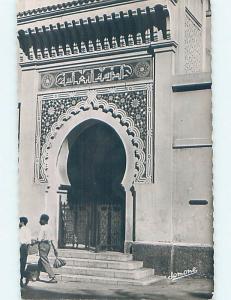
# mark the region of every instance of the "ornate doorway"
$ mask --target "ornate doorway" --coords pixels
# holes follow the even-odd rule
[[[125,192],[121,184],[126,168],[126,156],[123,144],[119,136],[112,127],[101,121],[90,119],[77,126],[68,136],[69,154],[67,164],[67,170],[70,186],[68,189],[68,199],[67,204],[61,204],[60,215],[62,233],[61,246],[97,250],[123,251],[125,236]]]

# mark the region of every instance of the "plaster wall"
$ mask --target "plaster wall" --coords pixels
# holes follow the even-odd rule
[[[173,140],[173,144],[177,144],[179,139],[182,144],[185,140],[192,139],[191,143],[198,143],[203,140],[208,143],[211,143],[211,132],[212,128],[211,124],[212,120],[211,105],[211,90],[202,90],[200,91],[194,91],[175,93],[173,94],[174,112],[174,125]]]
[[[196,18],[201,24],[203,21],[203,0],[196,0],[198,1],[192,0],[185,0],[185,5]]]
[[[23,215],[28,217],[29,222],[28,224],[32,230],[32,235],[36,235],[38,228],[38,221],[40,214],[44,212],[44,185],[34,183],[34,163],[35,145],[36,113],[37,85],[38,83],[36,70],[21,72],[21,79],[23,83],[21,86],[21,92],[19,96],[21,102],[20,131],[19,166],[19,175],[18,179],[19,189],[19,200],[20,198],[19,215]]]
[[[173,221],[173,240],[174,242],[212,245],[212,215],[213,213],[211,184],[212,180],[211,168],[212,169],[211,163],[212,157],[211,148],[190,148],[188,149],[180,149],[174,150],[174,183],[173,216],[172,223]],[[190,205],[189,200],[208,200],[208,205]]]
[[[205,48],[206,54],[206,66],[205,71],[210,72],[211,72],[211,12],[209,13],[208,11],[208,16],[206,18],[206,49]]]
[[[171,92],[171,83],[191,84],[210,80],[208,73],[192,74],[185,76],[172,76],[172,71],[168,68],[171,64],[171,53],[156,54],[155,123],[155,144],[154,159],[155,163],[154,176],[154,184],[148,185],[136,184],[136,240],[140,242],[171,242],[202,244],[212,244],[212,163],[211,134],[212,130],[211,99],[211,90],[203,90],[175,93]],[[207,206],[191,206],[188,201],[202,199],[209,201]]]
[[[174,170],[173,174],[174,180],[173,189],[174,193],[173,202],[173,238],[175,242],[181,242],[205,244],[212,245],[212,214],[213,210],[212,201],[212,161],[211,134],[212,130],[211,99],[211,90],[204,90],[202,91],[192,91],[188,92],[174,93],[174,131],[173,136],[174,158]],[[208,200],[208,205],[190,205],[189,200]]]
[[[150,185],[136,185],[136,191],[137,195],[136,199],[136,239],[139,241],[150,241],[154,242],[159,241],[172,241],[172,186],[172,102],[172,96],[171,85],[173,72],[172,68],[174,61],[174,53],[171,51],[164,51],[155,54],[155,126],[154,133],[155,131],[154,170],[154,184]]]

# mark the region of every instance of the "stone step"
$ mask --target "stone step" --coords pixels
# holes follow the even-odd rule
[[[141,261],[119,261],[99,260],[92,259],[72,258],[60,257],[60,258],[65,260],[67,266],[85,267],[94,268],[114,269],[123,270],[135,270],[139,269],[143,267],[143,262]],[[55,257],[51,257],[50,260],[53,264],[54,258]]]
[[[66,260],[66,265],[59,269],[55,269],[55,273],[57,274],[59,280],[64,281],[75,281],[96,283],[118,285],[124,284],[125,285],[149,285],[164,279],[166,277],[154,276],[154,270],[152,269],[143,268],[143,261],[132,261],[133,258],[131,254],[126,254],[119,252],[103,252],[97,253],[84,250],[70,249],[58,249],[59,257]],[[54,257],[50,256],[50,262],[53,263]]]
[[[118,261],[131,261],[132,259],[132,255],[130,254],[126,254],[119,252],[111,252],[109,251],[105,252],[101,252],[97,253],[84,250],[70,249],[58,249],[58,252],[60,257],[71,258],[91,259],[95,260],[99,260]]]
[[[64,275],[82,275],[100,277],[112,278],[129,279],[141,279],[150,277],[154,275],[154,270],[149,268],[145,268],[134,270],[128,270],[108,269],[99,268],[79,267],[69,266],[65,266],[56,271],[56,272],[61,274]]]
[[[162,281],[166,281],[166,277],[162,276],[150,276],[150,277],[137,280],[119,278],[103,277],[92,276],[80,275],[74,275],[60,274],[62,275],[57,275],[57,279],[60,281],[69,282],[75,282],[96,283],[102,284],[121,285],[141,285],[143,286],[153,284]]]

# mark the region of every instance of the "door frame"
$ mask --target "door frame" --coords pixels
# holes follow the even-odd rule
[[[126,165],[126,154],[123,143],[120,137],[113,128],[104,122],[97,120],[90,119],[77,125],[69,134],[67,138],[70,151],[67,161],[67,172],[71,185],[68,191],[68,198],[70,206],[69,210],[72,210],[72,222],[74,222],[73,233],[73,241],[75,234],[79,239],[79,244],[84,244],[86,249],[117,251],[121,251],[124,244],[125,234],[125,194],[124,189],[121,184],[121,181],[124,176]],[[92,144],[92,133],[94,137],[96,128],[103,129],[100,133],[99,139],[104,137],[101,133],[106,133],[105,137],[111,138],[111,142],[100,144],[99,155],[102,151],[111,149],[110,144],[116,144],[119,148],[117,154],[122,160],[122,165],[112,178],[112,191],[105,197],[101,194],[86,198],[77,198],[75,191],[75,185],[78,189],[78,183],[75,184],[75,176],[85,176],[85,166],[91,167],[88,163],[89,156],[81,157],[79,153],[74,151],[81,149],[86,154],[85,148],[82,148],[81,138],[84,134],[84,147],[91,150],[88,156],[94,155],[94,147]],[[111,161],[109,152],[108,156],[100,156],[101,168],[106,164],[111,163],[110,168],[113,168],[116,161]],[[75,169],[74,173],[70,172],[70,167]],[[64,209],[61,204],[62,209],[68,211],[68,206]],[[75,161],[79,167],[74,167]],[[81,216],[81,210],[86,217]],[[69,244],[73,244],[72,243],[69,237]],[[117,195],[118,189],[120,189],[120,193]],[[90,139],[87,138],[89,132]],[[103,183],[97,182],[102,186]],[[95,162],[99,161],[97,157]],[[105,223],[108,227],[106,230]],[[104,237],[102,241],[101,237]],[[65,237],[65,229],[64,234]]]
[[[55,133],[55,137],[50,139],[50,146],[46,156],[45,169],[47,173],[48,182],[45,197],[45,209],[50,216],[54,223],[56,240],[58,241],[59,229],[59,201],[66,201],[67,193],[60,193],[59,187],[62,185],[70,185],[67,174],[67,167],[68,149],[67,136],[74,128],[83,122],[91,119],[95,119],[104,122],[113,128],[117,133],[123,143],[126,155],[126,167],[123,179],[121,184],[124,188],[125,192],[125,244],[128,244],[133,241],[133,198],[131,190],[137,174],[136,164],[138,159],[136,158],[137,144],[134,143],[139,137],[134,136],[133,131],[134,125],[131,119],[129,123],[121,124],[121,116],[115,115],[114,116],[110,110],[106,111],[101,108],[96,109],[93,105],[88,103],[88,107],[82,110],[77,114],[70,115],[70,118],[63,119],[63,125],[58,128]],[[129,134],[130,131],[133,134]]]

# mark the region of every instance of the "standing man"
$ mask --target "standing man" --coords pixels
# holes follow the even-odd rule
[[[20,276],[21,274],[20,281],[20,286],[23,287],[23,278],[26,277],[25,271],[26,263],[27,263],[28,249],[29,244],[31,244],[31,233],[28,227],[26,226],[28,222],[28,219],[25,217],[20,217],[19,220],[19,233],[20,251]]]
[[[51,233],[51,230],[48,224],[49,218],[49,216],[45,214],[42,214],[39,221],[40,225],[41,225],[38,239],[39,245],[38,244],[39,254],[39,258],[40,256],[38,263],[39,273],[41,272],[39,271],[44,271],[49,274],[48,275],[50,279],[49,282],[52,283],[57,283],[57,280],[52,269],[49,262],[48,255],[51,247],[53,247],[55,256],[59,255],[58,254],[56,249],[54,246],[53,237]],[[37,279],[39,280],[39,275]]]

